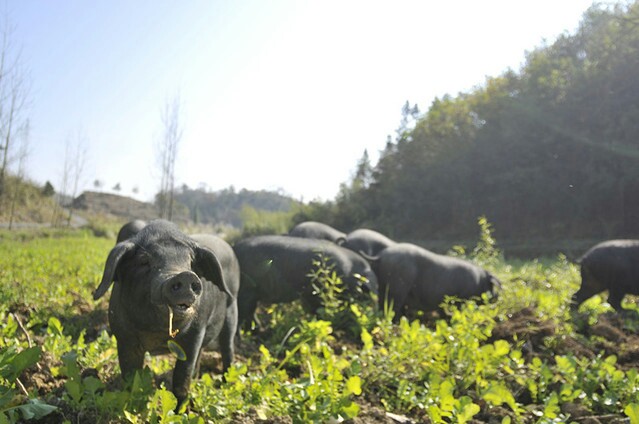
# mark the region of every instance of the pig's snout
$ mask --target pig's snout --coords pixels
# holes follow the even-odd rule
[[[172,277],[165,282],[162,292],[169,305],[176,307],[179,309],[186,309],[192,305],[200,295],[202,292],[202,285],[201,281],[197,275],[190,271],[186,271]]]

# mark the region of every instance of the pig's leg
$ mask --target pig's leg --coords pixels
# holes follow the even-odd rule
[[[612,289],[609,289],[608,303],[618,312],[622,312],[621,302],[625,295],[623,291],[616,288]]]
[[[124,379],[131,377],[135,371],[143,368],[145,352],[137,339],[124,337],[116,335],[118,356],[121,372]]]
[[[186,360],[177,360],[173,373],[173,392],[178,402],[178,406],[176,410],[179,410],[184,401],[188,398],[188,394],[192,377],[194,373],[199,358],[205,331],[201,330],[179,340],[179,344],[186,355]]]
[[[228,369],[233,361],[234,353],[234,337],[236,333],[239,333],[237,322],[238,311],[237,310],[237,305],[235,302],[227,308],[225,321],[219,337],[219,344],[222,358],[223,370],[224,374]]]

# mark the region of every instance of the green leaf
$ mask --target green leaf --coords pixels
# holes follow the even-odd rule
[[[269,364],[273,362],[273,360],[269,350],[262,343],[259,348],[259,350],[262,355],[263,360],[262,358],[264,364]]]
[[[2,366],[0,370],[0,375],[8,380],[13,380],[19,376],[23,371],[36,363],[40,359],[41,351],[40,347],[30,347],[16,354],[11,359],[10,352],[8,356],[2,358],[2,363],[8,363],[8,365]]]
[[[105,384],[100,380],[99,379],[92,376],[90,376],[83,379],[82,382],[87,392],[91,394],[91,395],[95,395],[96,392],[105,388]]]
[[[0,411],[0,424],[14,422],[16,416],[16,412],[20,412],[24,420],[40,419],[49,414],[57,409],[57,407],[47,404],[38,399],[30,399],[27,403]],[[6,414],[10,417],[8,419]]]
[[[361,378],[358,376],[352,376],[347,380],[346,385],[348,392],[358,396],[362,393],[361,384]]]
[[[516,402],[512,394],[508,389],[503,383],[496,383],[489,386],[487,390],[483,393],[482,398],[493,405],[498,406],[504,403],[508,404],[514,412],[518,410]]]
[[[81,375],[79,367],[77,363],[77,352],[72,351],[64,354],[61,359],[64,365],[64,371],[65,375],[71,379],[80,380]]]
[[[155,396],[156,400],[160,403],[162,414],[163,419],[173,414],[174,409],[177,407],[177,400],[173,393],[165,389],[161,389],[156,392]]]
[[[574,360],[565,356],[556,355],[555,358],[557,366],[560,371],[565,374],[571,374],[575,372]]]
[[[131,393],[135,393],[142,390],[142,378],[140,372],[141,371],[136,371],[134,375],[131,387]]]
[[[41,347],[30,347],[17,354],[12,362],[18,372],[21,373],[24,369],[28,368],[36,363],[40,359],[41,351]]]
[[[634,403],[627,405],[624,409],[624,413],[629,417],[630,421],[631,424],[639,424],[639,403]]]
[[[357,417],[359,413],[360,409],[359,405],[353,402],[342,408],[342,412],[350,419]]]
[[[65,383],[65,387],[69,395],[73,401],[79,403],[82,397],[83,391],[81,384],[78,381],[69,379]]]
[[[48,327],[47,332],[54,335],[63,336],[63,328],[61,322],[55,317],[50,317],[48,321]]]
[[[136,415],[130,412],[125,410],[124,413],[125,418],[131,423],[133,424],[137,424],[139,421]]]
[[[557,417],[557,415],[560,411],[559,402],[559,398],[557,393],[553,392],[550,396],[545,405],[544,410],[544,418],[548,418],[553,419]]]
[[[17,407],[22,414],[23,418],[28,420],[33,419],[39,419],[49,414],[57,409],[57,407],[47,404],[40,400],[36,399],[31,399],[27,404],[21,405]]]
[[[361,339],[363,343],[363,351],[368,351],[372,350],[373,346],[373,339],[371,334],[364,328],[362,328],[361,335]]]
[[[458,422],[463,423],[467,422],[468,421],[474,416],[478,413],[480,412],[480,407],[476,404],[472,403],[464,406],[462,410],[458,415],[457,418],[458,418]]]
[[[499,356],[503,356],[507,355],[510,351],[510,346],[508,342],[504,340],[497,340],[494,344],[494,355]]]
[[[454,387],[454,383],[449,380],[446,380],[441,383],[439,390],[440,402],[440,406],[443,411],[452,412],[454,409],[455,404]]]

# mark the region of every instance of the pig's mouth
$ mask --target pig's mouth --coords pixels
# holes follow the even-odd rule
[[[182,303],[171,304],[167,305],[172,309],[173,313],[177,319],[178,318],[185,317],[191,315],[194,311],[193,303],[186,303],[182,302]]]
[[[195,309],[192,304],[182,303],[178,303],[173,305],[167,305],[168,313],[168,334],[171,338],[175,338],[180,331],[179,327],[189,320],[195,313]]]

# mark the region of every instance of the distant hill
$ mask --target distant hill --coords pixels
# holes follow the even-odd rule
[[[193,190],[183,186],[175,195],[175,206],[172,220],[181,223],[210,224],[216,225],[220,224],[237,228],[242,228],[247,210],[271,213],[290,212],[301,203],[278,192],[241,190],[237,191],[232,188],[214,192],[202,190]],[[150,203],[142,202],[129,197],[106,193],[86,191],[73,200],[73,209],[86,213],[118,217],[126,220],[135,219],[149,220],[158,218],[159,214],[156,206]]]
[[[19,179],[9,175],[7,179],[7,185],[10,189],[0,199],[0,227],[8,226],[10,222],[18,226],[26,224],[48,226],[65,226],[69,215],[69,209],[73,209],[73,216],[84,220],[101,222],[102,217],[108,222],[114,221],[122,222],[134,219],[151,220],[159,217],[159,212],[155,204],[141,201],[125,196],[104,192],[86,191],[74,199],[55,192],[52,187],[48,189],[30,181]],[[179,224],[190,224],[230,228],[246,231],[261,232],[267,231],[276,232],[287,231],[292,217],[304,204],[279,192],[262,190],[254,191],[243,189],[237,191],[232,187],[217,191],[212,191],[201,189],[191,189],[184,185],[175,192],[173,214],[171,220]]]
[[[201,224],[224,224],[239,228],[243,227],[244,215],[247,210],[261,211],[272,213],[283,213],[291,211],[302,203],[288,196],[277,192],[263,190],[257,191],[242,189],[238,191],[231,187],[218,191],[212,192],[200,189],[193,189],[183,186],[175,195],[175,201],[188,209],[190,221]]]
[[[129,197],[114,194],[97,192],[86,191],[73,200],[73,209],[80,210],[92,214],[109,215],[129,219],[139,219],[150,220],[158,217],[158,212],[156,206],[150,203],[142,202]]]

